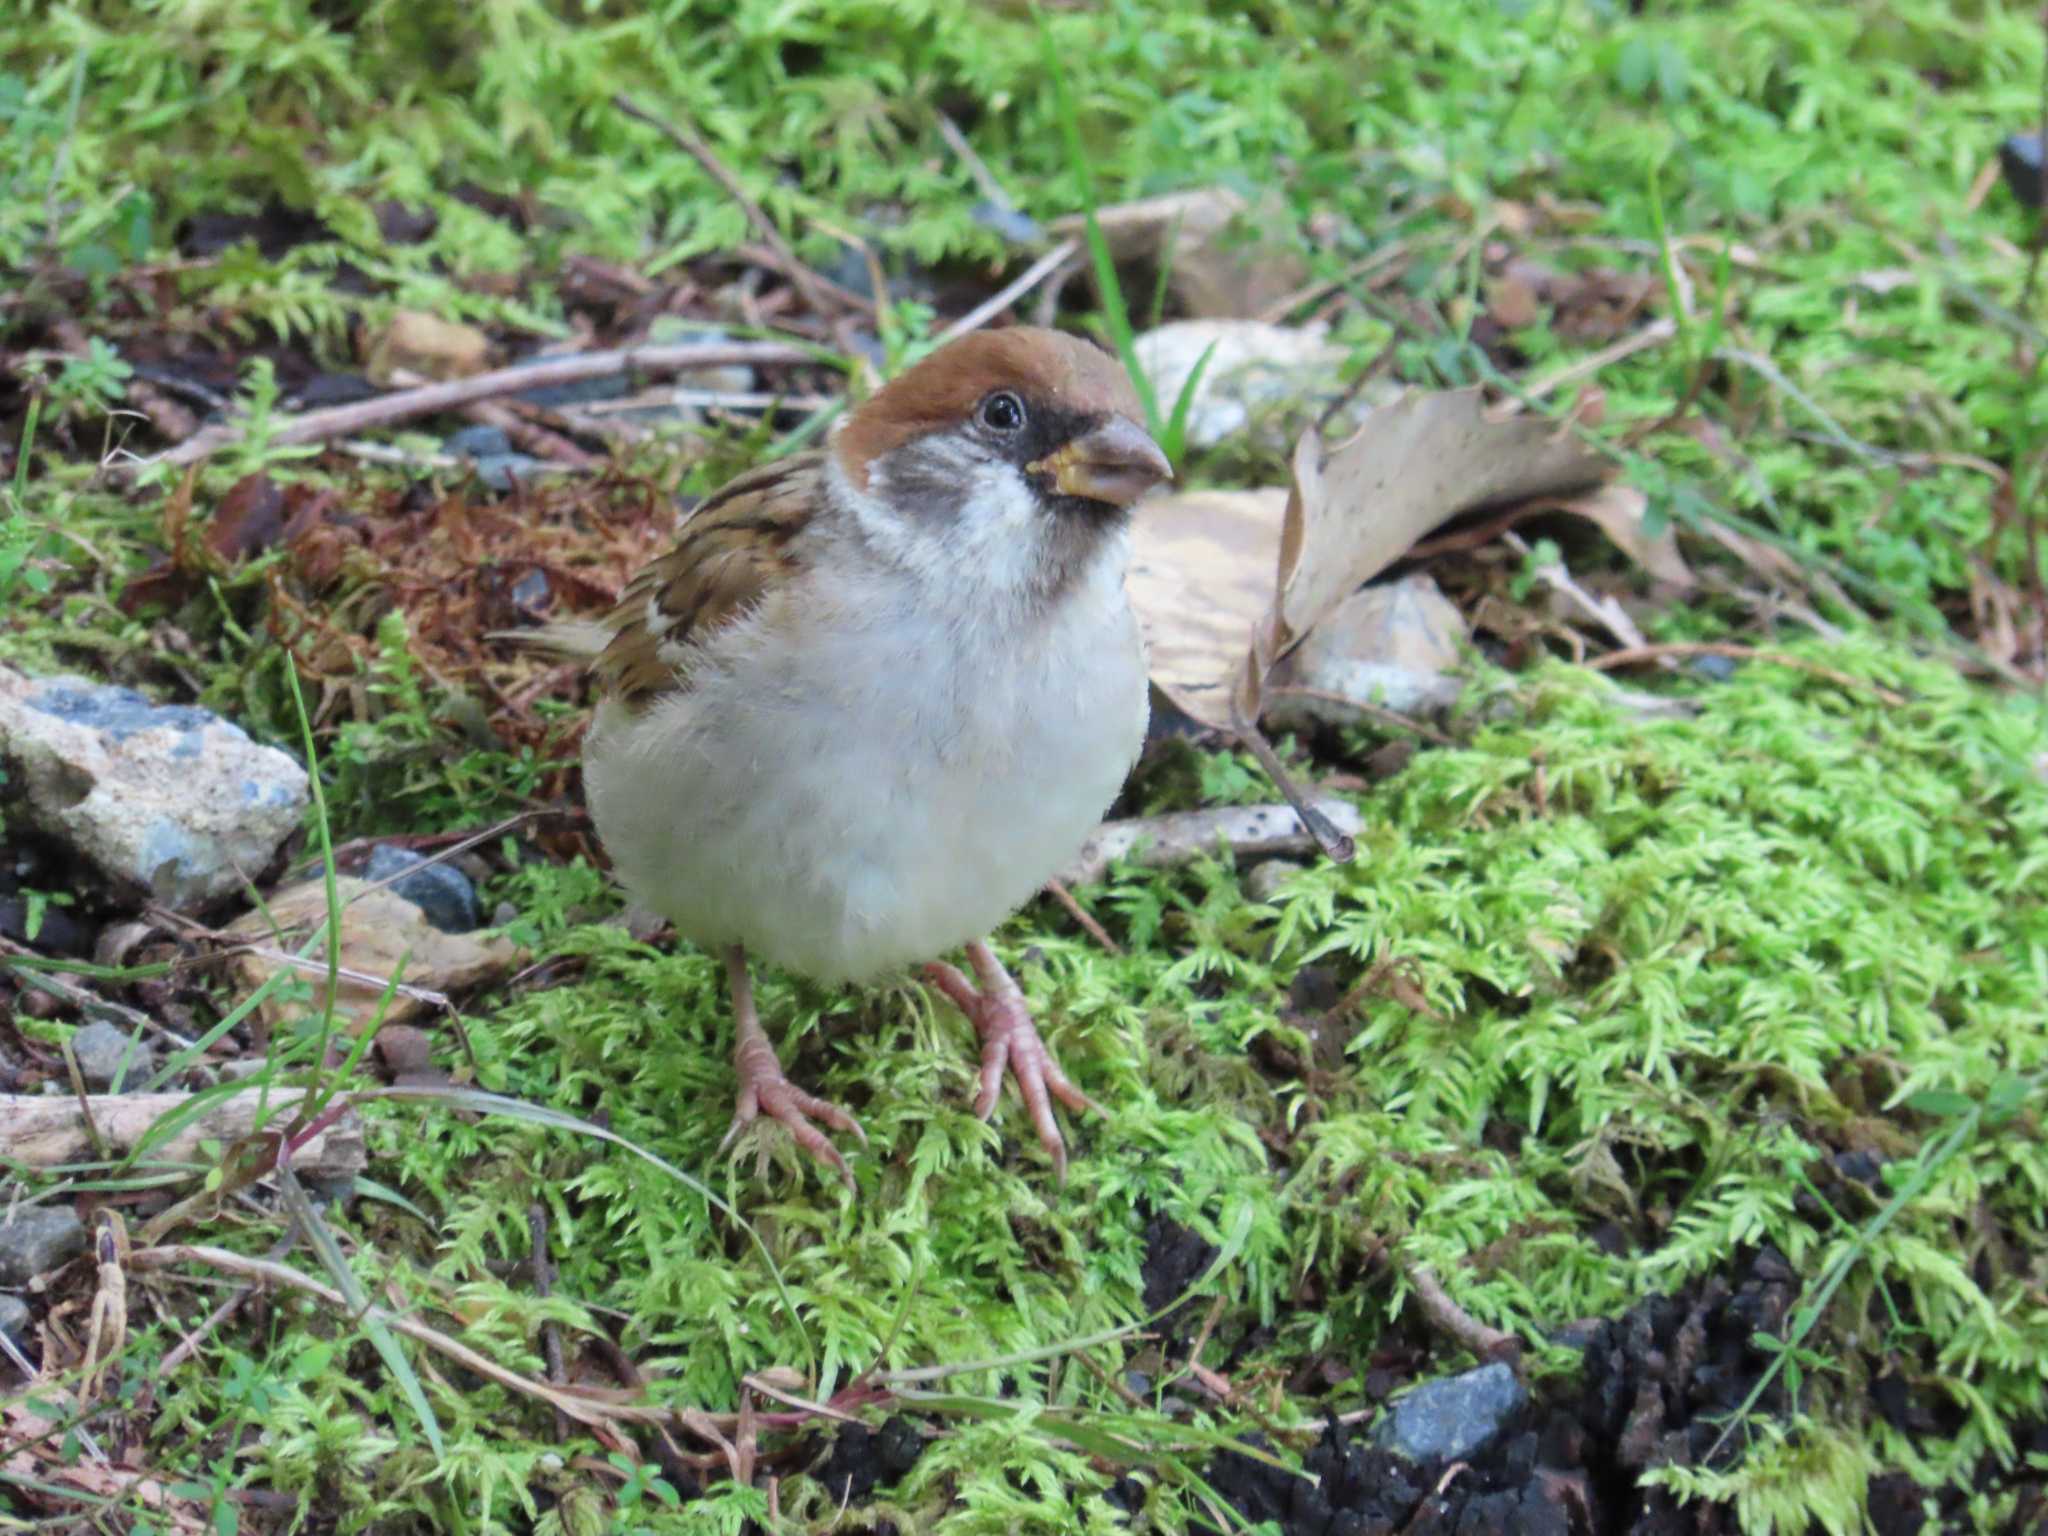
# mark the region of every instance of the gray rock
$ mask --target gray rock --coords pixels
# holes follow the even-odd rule
[[[1015,208],[984,199],[971,208],[970,217],[978,224],[993,231],[1009,243],[1022,247],[1034,247],[1043,243],[1045,235],[1041,226],[1028,215]]]
[[[1285,697],[1282,690],[1294,686],[1410,714],[1439,712],[1457,701],[1462,685],[1456,674],[1468,634],[1464,618],[1427,575],[1417,573],[1395,582],[1367,586],[1342,601],[1274,671],[1269,686],[1273,717],[1284,725],[1299,716],[1339,724],[1357,722],[1358,714],[1320,700]]]
[[[548,473],[551,467],[546,461],[530,455],[515,452],[479,456],[472,460],[478,480],[489,489],[501,493],[511,492],[518,483],[532,480],[538,475]]]
[[[131,1054],[131,1036],[110,1022],[94,1021],[77,1030],[71,1038],[72,1049],[87,1087],[95,1091],[110,1091],[118,1072],[124,1089],[132,1092],[155,1071],[155,1052],[146,1041],[133,1041]]]
[[[196,905],[237,890],[265,867],[298,823],[309,799],[306,771],[287,752],[255,743],[238,727],[201,708],[157,705],[137,692],[70,676],[35,679],[0,665],[0,767],[6,774],[4,793],[25,822],[77,850],[112,878],[142,886],[156,901],[173,908]]]
[[[1298,866],[1285,860],[1270,859],[1254,864],[1245,875],[1244,886],[1247,895],[1257,902],[1270,902],[1280,895],[1287,883],[1298,871]]]
[[[449,933],[468,933],[481,925],[481,913],[475,889],[464,873],[447,863],[430,864],[417,852],[390,845],[378,845],[373,849],[362,872],[364,878],[375,883],[393,879],[390,889],[419,908],[434,927]]]
[[[1136,337],[1133,350],[1153,385],[1162,413],[1171,411],[1204,355],[1208,357],[1186,418],[1186,443],[1203,449],[1234,439],[1281,454],[1290,451],[1301,430],[1344,394],[1343,370],[1348,354],[1319,327],[1292,328],[1243,318],[1172,321]],[[1368,386],[1342,408],[1324,436],[1333,443],[1343,438],[1378,404],[1398,394],[1398,386],[1382,380]]]
[[[513,452],[511,440],[507,433],[498,427],[478,424],[465,427],[451,434],[445,439],[444,446],[447,452],[475,459],[507,455]]]
[[[87,1250],[88,1232],[73,1210],[68,1206],[32,1206],[16,1209],[12,1221],[0,1226],[0,1287],[21,1287],[36,1275],[50,1271]]]
[[[1374,1432],[1374,1444],[1424,1464],[1470,1458],[1502,1433],[1510,1419],[1527,1401],[1527,1393],[1508,1365],[1496,1362],[1447,1378],[1429,1382],[1397,1398]]]
[[[21,1352],[27,1353],[31,1347],[31,1314],[28,1302],[17,1296],[0,1291],[0,1334],[5,1334]]]

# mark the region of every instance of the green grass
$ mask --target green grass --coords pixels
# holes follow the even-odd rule
[[[127,615],[115,599],[164,542],[168,484],[127,491],[98,471],[131,381],[111,347],[165,332],[232,336],[348,367],[348,330],[414,306],[528,339],[567,331],[562,263],[579,252],[670,275],[749,236],[740,214],[689,158],[609,105],[618,90],[698,126],[805,254],[829,263],[842,227],[905,267],[974,277],[1004,254],[934,116],[954,115],[1017,203],[1036,216],[1215,180],[1284,190],[1293,242],[1329,277],[1388,240],[1409,247],[1398,282],[1345,304],[1334,331],[1360,368],[1393,340],[1396,375],[1435,386],[1488,376],[1472,339],[1484,242],[1543,198],[1586,208],[1521,245],[1540,261],[1647,273],[1699,305],[1675,341],[1604,370],[1609,443],[1662,518],[1744,520],[1795,553],[1848,640],[1792,648],[1909,701],[1759,663],[1697,693],[1696,718],[1643,722],[1581,670],[1476,671],[1458,739],[1367,791],[1357,862],[1301,869],[1263,904],[1218,862],[1166,877],[1125,870],[1082,897],[1126,946],[1113,958],[1036,905],[1000,936],[1066,1065],[1108,1113],[1080,1124],[1070,1186],[1056,1188],[1013,1101],[985,1128],[968,1113],[974,1052],[965,1021],[908,989],[830,996],[766,975],[759,1001],[800,1082],[856,1108],[872,1137],[852,1203],[763,1132],[720,1161],[732,1085],[716,960],[634,943],[591,867],[505,857],[485,899],[517,908],[516,937],[564,968],[469,1012],[476,1089],[524,1100],[540,1122],[368,1097],[377,1197],[322,1212],[326,1237],[291,1261],[537,1377],[542,1325],[618,1339],[661,1404],[726,1413],[747,1374],[792,1367],[818,1399],[869,1373],[1040,1356],[921,1385],[915,1415],[942,1433],[894,1498],[906,1528],[947,1532],[1115,1530],[1103,1490],[1140,1466],[1154,1530],[1183,1529],[1213,1440],[1256,1427],[1252,1416],[1127,1402],[1086,1366],[1172,1375],[1138,1324],[1144,1222],[1165,1213],[1224,1250],[1212,1361],[1266,1328],[1232,1372],[1283,1429],[1325,1406],[1263,1390],[1314,1353],[1355,1365],[1415,1326],[1398,1265],[1429,1264],[1473,1317],[1523,1336],[1546,1379],[1572,1369],[1547,1334],[1779,1246],[1806,1283],[1782,1356],[1802,1413],[1734,1427],[1748,1453],[1732,1470],[1654,1475],[1739,1508],[1750,1529],[1847,1528],[1876,1470],[1956,1479],[2047,1411],[2048,1310],[2027,1257],[2048,1240],[2048,1160],[2039,1137],[2048,974],[2041,704],[1960,681],[1941,635],[1985,591],[2038,592],[2038,314],[2022,311],[2029,217],[2000,189],[1970,213],[1966,190],[2000,137],[2040,116],[2043,48],[2033,13],[2013,6],[1576,3],[1051,9],[819,2],[580,11],[519,0],[478,13],[372,2],[346,27],[308,0],[176,0],[152,10],[69,0],[0,36],[0,294],[0,346],[70,314],[98,345],[0,402],[19,455],[0,522],[0,656],[183,692],[159,617],[199,698],[275,741],[298,739],[287,666],[263,625],[271,557],[214,572],[176,613]],[[753,1488],[673,1507],[650,1464],[595,1471],[615,1449],[353,1317],[285,1298],[157,1377],[178,1332],[138,1307],[116,1402],[156,1385],[141,1454],[212,1513],[239,1487],[298,1493],[351,1529],[733,1532],[765,1507]],[[367,617],[356,701],[320,730],[331,837],[480,825],[534,801],[545,765],[475,743],[394,613]],[[332,235],[274,260],[245,247],[139,288],[121,270],[167,259],[185,219],[280,200],[322,218]],[[1287,999],[1305,968],[1345,987],[1394,960],[1431,1011],[1375,993],[1318,1058]],[[1140,786],[1148,809],[1268,797],[1235,754],[1180,753]],[[197,477],[201,513],[254,467],[380,496],[392,479],[256,443]],[[1959,1411],[1955,1435],[1910,1443],[1867,1408],[1868,1376],[1885,1361]],[[280,1217],[226,1202],[177,1234],[256,1255],[276,1242]],[[559,1276],[551,1299],[505,1277],[545,1204]],[[1652,635],[1729,634],[1746,620],[1732,601],[1649,614]],[[765,444],[744,440],[686,474],[670,447],[641,456],[664,487],[707,482]],[[312,1076],[323,1025],[310,988],[275,1077]],[[1587,352],[1539,324],[1514,336],[1523,379]],[[388,197],[439,216],[425,243],[387,243],[370,209]],[[1877,1192],[1829,1180],[1825,1157],[1852,1148],[1891,1160]],[[827,1528],[825,1491],[785,1480],[785,1530]],[[1253,484],[1281,466],[1226,448],[1192,474]],[[1258,1066],[1262,1033],[1318,1062],[1311,1085]],[[465,186],[532,201],[525,230],[464,200]],[[274,375],[259,361],[243,385],[258,422],[276,410]],[[887,317],[899,356],[931,317],[913,301]],[[1692,398],[1688,429],[1620,436]],[[187,1323],[210,1292],[169,1289]],[[704,1178],[744,1225],[672,1173]]]

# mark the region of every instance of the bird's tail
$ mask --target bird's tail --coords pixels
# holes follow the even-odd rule
[[[595,620],[561,620],[529,628],[490,631],[486,637],[504,641],[563,660],[589,662],[602,653],[614,635],[609,626]]]

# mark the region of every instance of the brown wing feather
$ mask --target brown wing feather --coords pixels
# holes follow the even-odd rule
[[[799,569],[798,537],[813,518],[823,455],[812,451],[746,472],[727,484],[688,515],[674,547],[645,568],[630,583],[604,622],[614,634],[591,668],[601,688],[637,711],[661,694],[689,687],[684,665],[690,649],[755,606]]]

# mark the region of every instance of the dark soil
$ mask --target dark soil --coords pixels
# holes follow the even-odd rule
[[[1641,1472],[1659,1465],[1732,1464],[1740,1455],[1740,1433],[1715,1448],[1734,1412],[1762,1378],[1771,1358],[1750,1342],[1759,1331],[1781,1334],[1798,1291],[1796,1276],[1779,1253],[1768,1248],[1752,1253],[1734,1278],[1711,1277],[1674,1296],[1646,1301],[1620,1317],[1577,1326],[1570,1338],[1583,1349],[1584,1368],[1575,1382],[1538,1394],[1466,1461],[1419,1463],[1375,1445],[1370,1423],[1343,1424],[1351,1405],[1336,1405],[1325,1431],[1301,1456],[1306,1479],[1230,1452],[1205,1469],[1209,1483],[1249,1522],[1274,1521],[1286,1536],[1733,1536],[1740,1530],[1732,1507],[1679,1503],[1663,1490],[1638,1487]],[[1916,1536],[1930,1513],[1941,1533],[1969,1531],[1965,1506],[1972,1492],[2020,1487],[2014,1532],[2048,1532],[2048,1476],[2026,1469],[2029,1453],[2048,1464],[2048,1424],[2019,1436],[2019,1471],[1986,1468],[1972,1487],[1924,1491],[1901,1473],[1878,1478],[1871,1486],[1868,1515],[1877,1536]],[[875,1429],[844,1427],[811,1471],[834,1495],[857,1505],[888,1489],[914,1462],[922,1443],[916,1427],[900,1416]],[[1169,1302],[1203,1268],[1203,1246],[1194,1235],[1156,1218],[1148,1227],[1147,1305]],[[1782,1415],[1791,1407],[1782,1382],[1773,1382],[1750,1411],[1759,1418]],[[1140,1490],[1129,1482],[1112,1489],[1111,1501],[1135,1510]]]

